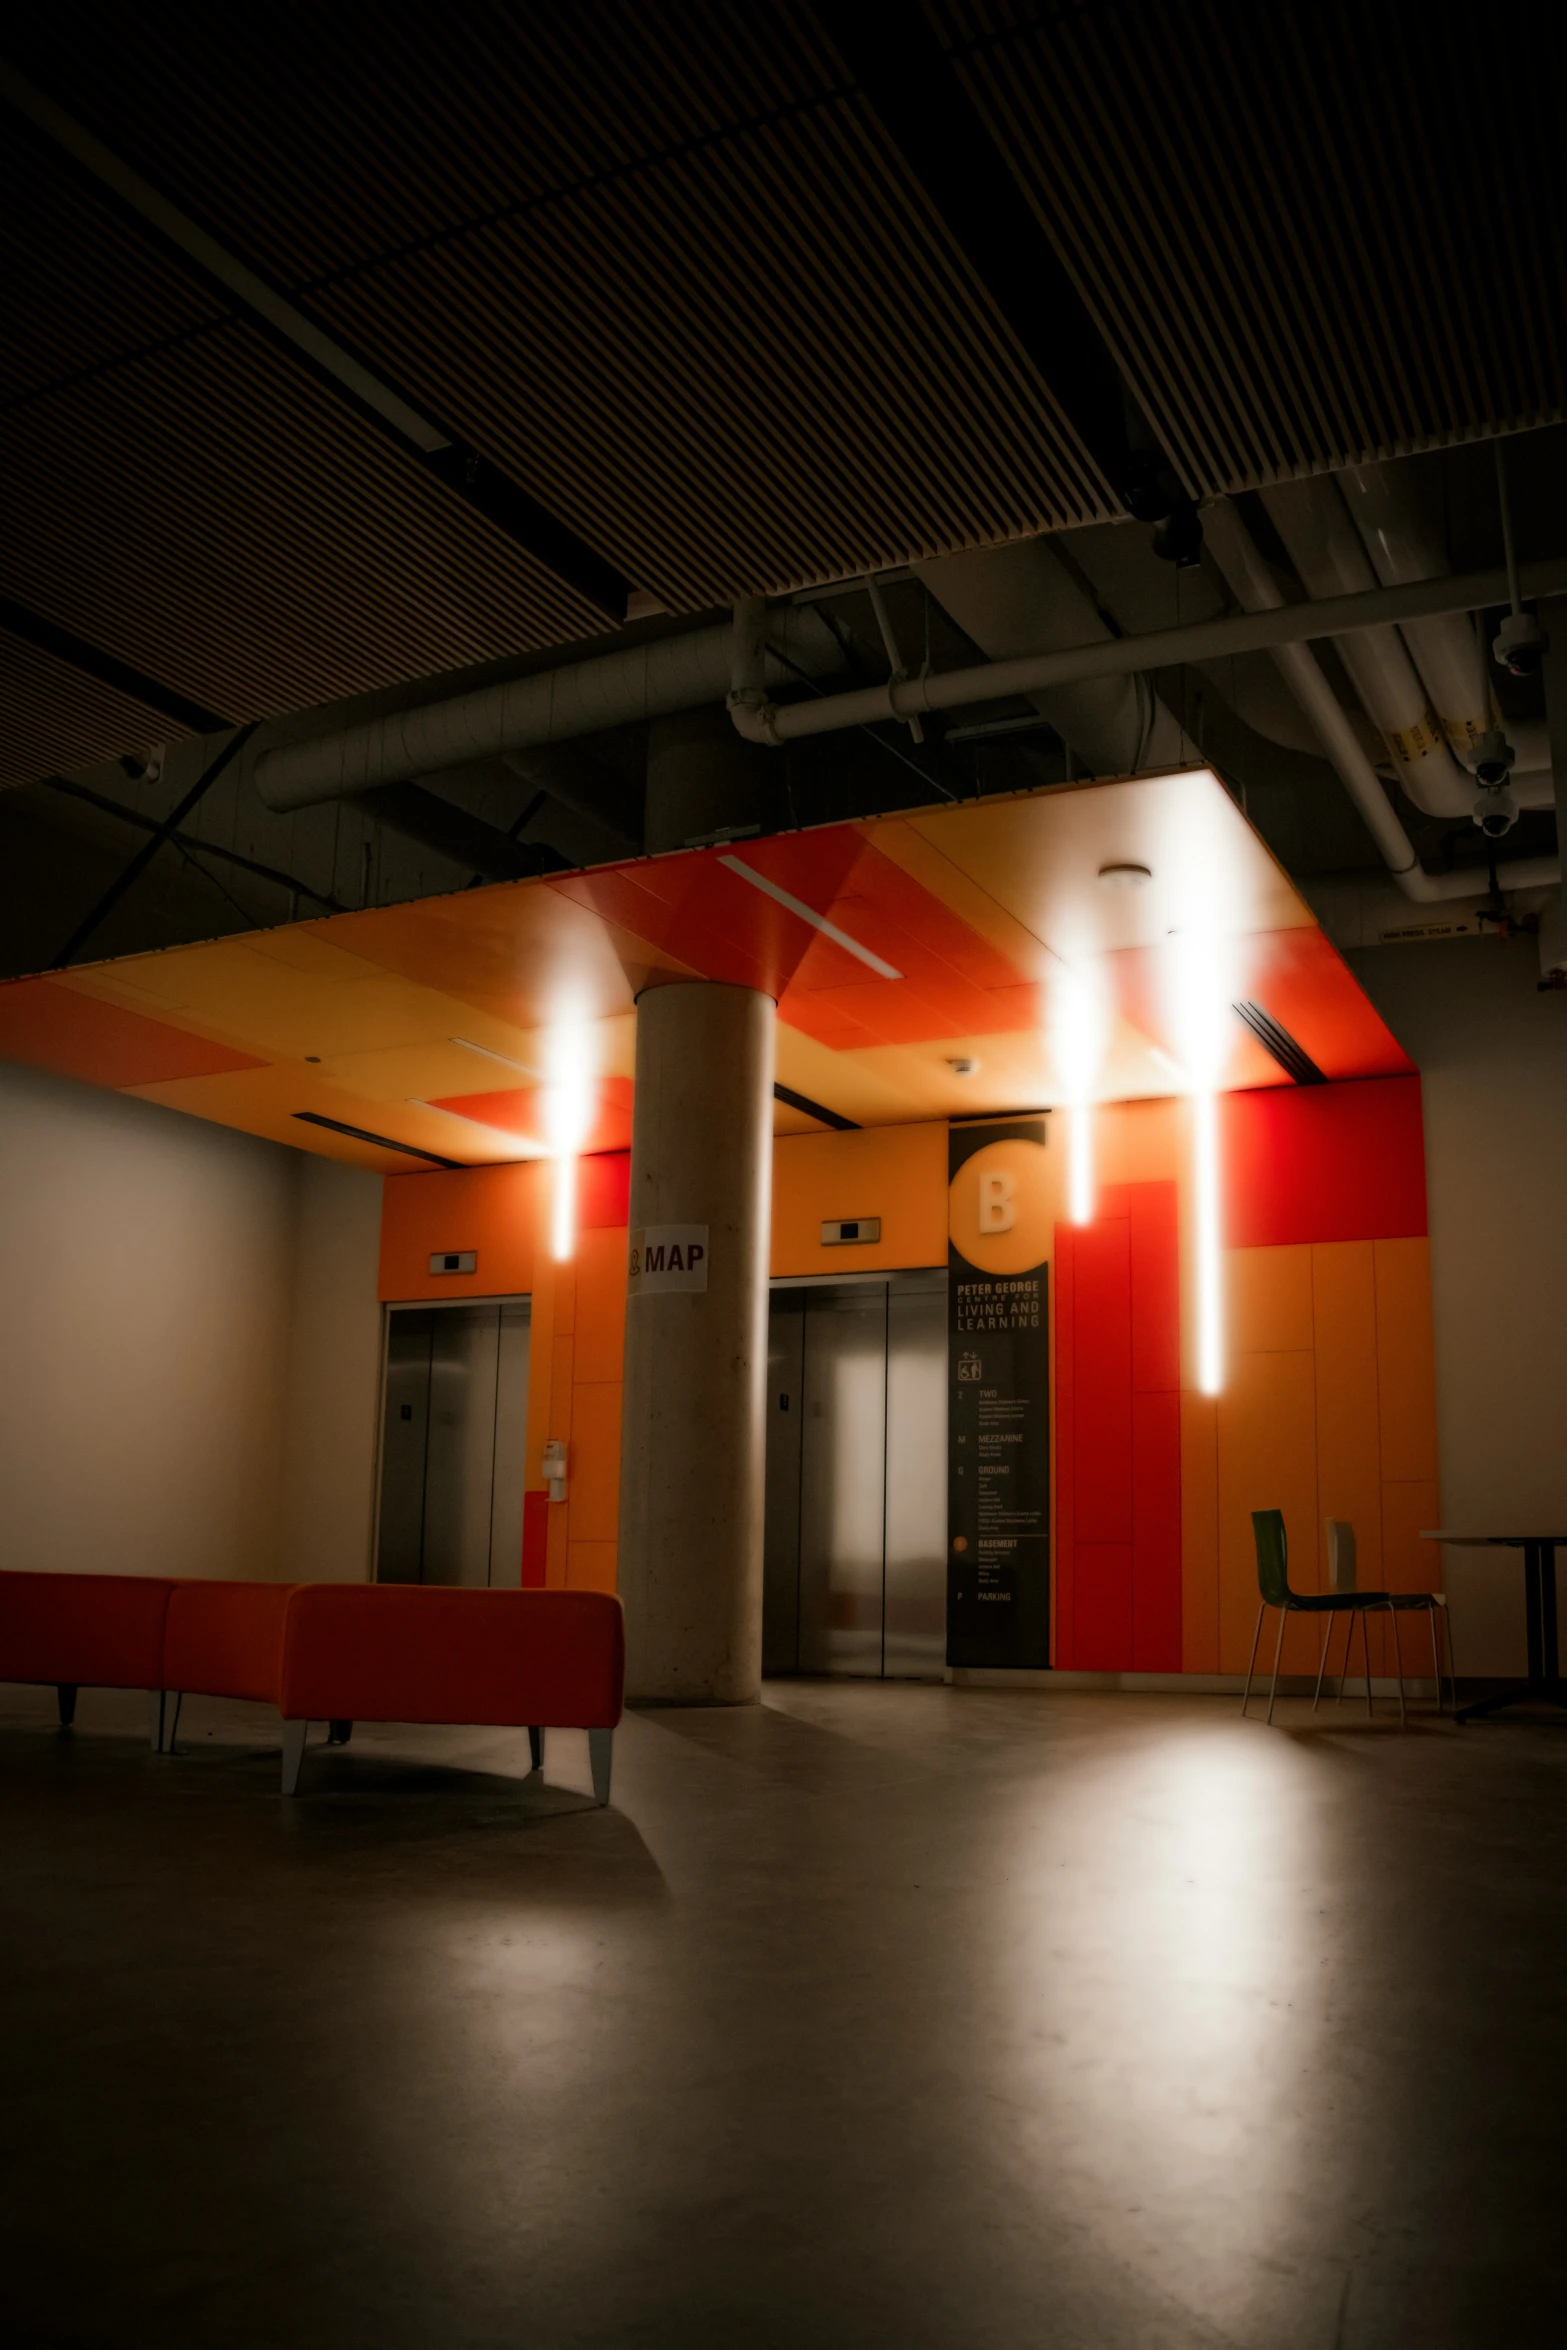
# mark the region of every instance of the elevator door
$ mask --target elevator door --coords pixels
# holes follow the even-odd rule
[[[935,1272],[879,1282],[780,1290],[771,1299],[764,1604],[764,1666],[767,1671],[939,1679],[945,1659],[946,1382],[945,1276]]]
[[[384,1582],[513,1587],[520,1583],[530,1310],[526,1303],[392,1309],[388,1329],[377,1575]]]

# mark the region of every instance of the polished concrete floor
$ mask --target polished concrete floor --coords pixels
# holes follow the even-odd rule
[[[614,1807],[588,1807],[585,1739],[553,1737],[543,1783],[519,1781],[526,1741],[497,1733],[360,1731],[345,1754],[310,1754],[305,1800],[281,1805],[261,1709],[192,1705],[185,1756],[160,1761],[140,1747],[141,1701],[84,1693],[76,1732],[57,1734],[47,1693],[0,1689],[3,2097],[0,2333],[19,2349],[556,2350],[556,2346],[942,2345],[967,2350],[1297,2350],[1558,2344],[1567,2338],[1563,2124],[1567,2022],[1567,1723],[1386,1730],[1284,1707],[1281,1726],[1242,1725],[1233,1701],[795,1683],[772,1687],[761,1710],[640,1715],[618,1737]]]

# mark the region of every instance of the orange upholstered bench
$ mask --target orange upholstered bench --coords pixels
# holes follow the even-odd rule
[[[296,1793],[309,1722],[324,1719],[344,1734],[353,1720],[527,1727],[534,1768],[540,1766],[544,1728],[571,1727],[588,1731],[594,1793],[601,1805],[609,1801],[612,1735],[622,1713],[624,1681],[623,1619],[619,1599],[600,1593],[322,1584],[296,1588],[289,1601],[284,1632],[280,1706],[284,1719],[284,1793]]]
[[[147,1690],[149,1696],[151,1745],[160,1748],[163,1730],[163,1655],[166,1618],[174,1582],[164,1578],[94,1574],[0,1571],[0,1681],[52,1684],[56,1687],[61,1723],[68,1726],[74,1717],[77,1689],[84,1686]]]
[[[172,1753],[182,1697],[190,1694],[252,1700],[279,1705],[285,1628],[289,1605],[297,1585],[215,1580],[176,1582],[170,1595],[164,1640],[162,1685],[166,1692],[164,1745]]]

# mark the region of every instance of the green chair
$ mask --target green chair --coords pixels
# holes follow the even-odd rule
[[[1326,1617],[1347,1615],[1352,1641],[1354,1616],[1360,1615],[1366,1666],[1367,1707],[1371,1710],[1369,1644],[1365,1629],[1365,1615],[1373,1608],[1385,1609],[1393,1617],[1393,1601],[1387,1592],[1335,1592],[1305,1595],[1292,1592],[1288,1579],[1287,1537],[1282,1511],[1272,1509],[1252,1512],[1260,1602],[1243,1698],[1243,1717],[1247,1711],[1263,1619],[1269,1606],[1280,1611],[1272,1682],[1266,1720],[1271,1723],[1276,1697],[1284,1627],[1290,1612]],[[1404,1720],[1403,1682],[1399,1674],[1400,1722]]]

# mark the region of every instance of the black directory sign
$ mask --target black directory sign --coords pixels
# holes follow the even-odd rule
[[[1045,1179],[1046,1120],[1035,1117],[952,1127],[949,1146],[949,1356],[948,1663],[963,1667],[1042,1668],[1049,1665],[1049,1511],[1048,1192]]]

